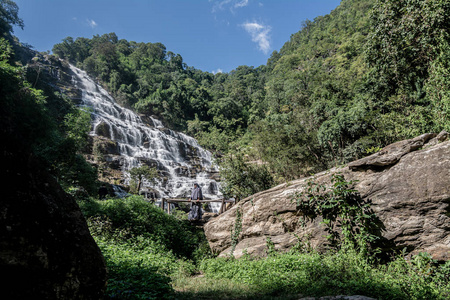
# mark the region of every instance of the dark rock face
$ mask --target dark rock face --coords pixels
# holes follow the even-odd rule
[[[98,136],[102,136],[108,139],[112,138],[111,137],[111,129],[109,125],[104,122],[102,122],[95,128],[95,132]]]
[[[315,182],[328,184],[333,173],[341,172],[347,180],[357,180],[356,188],[364,199],[372,200],[372,207],[384,226],[383,236],[391,248],[383,250],[401,249],[406,248],[410,253],[429,252],[436,260],[450,260],[450,141],[446,140],[449,133],[443,132],[438,135],[434,134],[426,134],[416,138],[389,145],[376,154],[351,163],[345,167],[332,169],[315,175]],[[231,250],[231,239],[230,234],[235,222],[237,209],[242,210],[242,231],[234,253],[237,257],[241,256],[243,251],[256,255],[264,255],[266,250],[266,238],[270,237],[276,249],[287,250],[298,242],[297,236],[304,240],[308,239],[313,248],[320,250],[326,245],[325,232],[319,220],[305,223],[299,223],[299,213],[291,196],[303,189],[308,179],[303,178],[264,191],[245,199],[225,213],[207,223],[205,227],[205,232],[212,249],[224,256]]]
[[[102,254],[90,234],[85,220],[75,200],[65,193],[54,179],[26,152],[21,153],[17,150],[11,151],[2,146],[0,156],[2,164],[1,173],[4,193],[0,202],[0,272],[2,276],[1,287],[1,298],[6,299],[101,299],[106,285],[106,267]]]
[[[115,155],[119,155],[118,143],[111,140],[110,139],[99,136],[95,136],[92,138],[93,148],[95,153],[97,154],[109,155],[107,154]]]

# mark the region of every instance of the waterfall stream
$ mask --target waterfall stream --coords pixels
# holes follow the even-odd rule
[[[146,117],[144,122],[140,116],[128,109],[121,107],[108,92],[90,78],[86,72],[70,65],[73,74],[74,85],[82,91],[82,106],[88,107],[92,112],[92,130],[90,135],[98,135],[97,127],[106,128],[107,138],[117,143],[118,150],[123,162],[121,166],[126,185],[130,180],[128,170],[144,163],[156,165],[160,176],[155,184],[144,181],[144,187],[149,187],[157,191],[157,198],[168,198],[189,197],[193,184],[198,183],[202,189],[205,199],[218,199],[220,195],[218,184],[210,175],[217,172],[217,168],[213,165],[211,153],[200,147],[195,139],[182,133],[165,128],[162,122],[152,117]]]

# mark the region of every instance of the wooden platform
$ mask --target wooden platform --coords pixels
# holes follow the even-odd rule
[[[196,202],[202,203],[206,203],[217,202],[221,203],[221,205],[218,214],[220,214],[226,211],[227,209],[228,203],[233,203],[235,202],[234,198],[233,200],[220,199],[210,200],[198,200],[200,201],[194,200],[192,201],[188,199],[184,198],[170,198],[166,199],[165,198],[161,199],[161,206],[166,212],[165,207],[165,203],[167,203],[167,213],[170,214],[170,203],[175,203],[186,202],[190,203],[191,202],[198,203]]]

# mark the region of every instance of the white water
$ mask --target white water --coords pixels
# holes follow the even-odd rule
[[[99,124],[107,125],[109,129],[110,139],[117,142],[120,154],[125,159],[122,167],[125,183],[128,184],[130,179],[128,171],[134,167],[140,166],[142,161],[152,161],[157,163],[157,167],[163,178],[159,178],[155,185],[144,181],[144,186],[150,187],[158,191],[160,197],[164,198],[177,197],[189,197],[193,184],[198,182],[206,199],[216,199],[221,196],[219,191],[218,184],[215,180],[209,178],[209,172],[218,172],[212,161],[211,153],[200,147],[195,139],[184,134],[164,128],[162,122],[154,118],[150,117],[152,124],[148,125],[134,112],[118,105],[114,99],[100,86],[96,83],[83,71],[71,65],[70,67],[74,74],[73,80],[77,88],[82,89],[82,105],[92,109],[92,128],[91,135],[96,135],[96,129]]]

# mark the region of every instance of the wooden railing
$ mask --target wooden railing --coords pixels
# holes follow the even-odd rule
[[[166,212],[165,208],[166,206],[165,204],[167,203],[167,213],[170,214],[170,203],[188,202],[192,202],[197,203],[197,201],[198,200],[194,200],[190,201],[189,199],[183,198],[171,198],[167,199],[163,198],[161,201],[161,206]],[[199,200],[198,202],[203,203],[220,202],[221,204],[218,214],[220,214],[226,211],[228,207],[227,206],[228,203],[234,203],[235,200],[217,199],[213,200]]]

